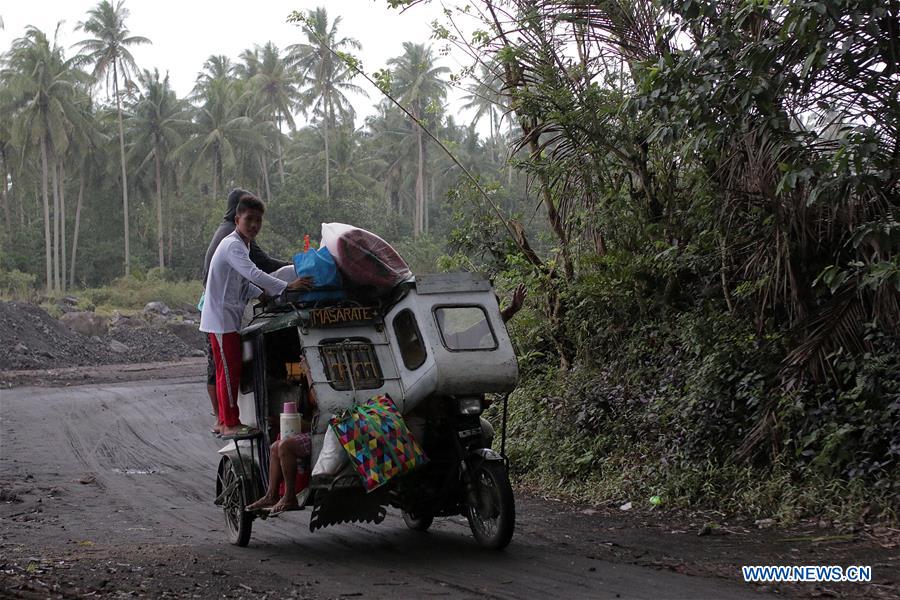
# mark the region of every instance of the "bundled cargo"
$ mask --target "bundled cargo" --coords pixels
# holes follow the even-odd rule
[[[299,277],[312,276],[314,286],[313,291],[307,292],[304,297],[304,301],[344,299],[346,295],[341,275],[332,256],[327,248],[323,247],[318,249],[311,248],[302,253],[297,254],[293,258],[295,274]]]
[[[338,223],[323,223],[321,231],[321,246],[327,249],[344,277],[346,283],[358,287],[373,288],[375,294],[387,293],[395,286],[412,275],[406,262],[388,243],[378,236],[368,231],[349,225]]]
[[[300,299],[305,302],[328,300],[341,300],[347,297],[340,273],[337,269],[336,265],[327,248],[311,248],[293,257],[293,264],[280,268],[271,274],[277,278],[290,282],[300,277],[313,277],[313,290],[300,293]]]

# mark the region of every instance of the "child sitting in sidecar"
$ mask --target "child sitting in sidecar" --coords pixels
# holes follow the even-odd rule
[[[246,507],[249,512],[266,509],[269,514],[273,515],[290,510],[298,510],[300,506],[297,500],[296,477],[298,470],[308,471],[309,458],[311,454],[311,436],[309,432],[290,435],[283,439],[276,440],[270,447],[270,455],[269,478],[267,493],[261,498]],[[278,493],[282,480],[284,484],[284,494],[279,500]]]
[[[270,447],[269,476],[266,494],[253,503],[247,506],[245,510],[249,512],[266,510],[271,516],[286,511],[301,509],[301,505],[297,499],[297,494],[304,490],[297,490],[298,474],[309,474],[312,439],[307,420],[301,419],[301,433],[290,434],[273,442]],[[299,378],[307,400],[303,406],[315,405],[315,392],[309,383],[310,379],[305,359],[301,357],[299,361]],[[279,493],[282,482],[284,486],[284,493],[279,499]],[[304,479],[308,482],[308,476]]]

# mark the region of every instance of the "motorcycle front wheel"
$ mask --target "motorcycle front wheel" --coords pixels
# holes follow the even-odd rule
[[[507,546],[511,540],[515,525],[515,508],[513,495],[505,465],[497,461],[485,461],[473,472],[474,504],[467,506],[466,515],[473,534],[477,542],[485,548],[494,549],[501,549]]]

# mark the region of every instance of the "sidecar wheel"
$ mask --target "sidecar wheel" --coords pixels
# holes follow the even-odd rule
[[[244,482],[242,482],[237,468],[232,460],[224,457],[217,476],[216,489],[217,497],[223,509],[228,538],[231,543],[238,546],[247,546],[251,536],[254,515],[245,511],[245,507],[248,503]]]
[[[475,491],[476,505],[467,507],[466,514],[472,533],[481,546],[491,549],[501,549],[507,546],[511,540],[515,526],[515,508],[513,494],[505,466],[502,462],[486,461],[473,474]]]
[[[434,519],[433,515],[427,514],[423,514],[421,515],[404,511],[402,511],[403,519],[409,529],[416,531],[424,532],[428,530],[432,524]]]

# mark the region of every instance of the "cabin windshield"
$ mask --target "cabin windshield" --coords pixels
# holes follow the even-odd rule
[[[494,350],[499,346],[483,308],[479,306],[441,306],[434,309],[435,319],[439,329],[444,346],[450,351]]]

